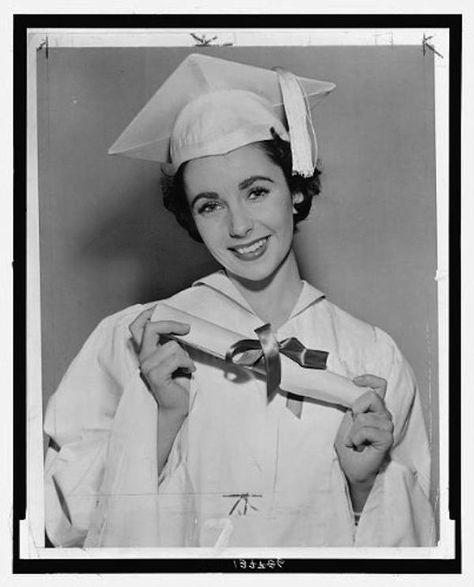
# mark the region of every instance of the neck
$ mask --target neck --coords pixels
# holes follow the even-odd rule
[[[254,281],[246,280],[231,274],[227,275],[258,316],[265,322],[270,322],[275,331],[286,322],[290,315],[300,294],[302,286],[301,278],[293,250],[291,250],[284,261],[273,274],[261,281]]]

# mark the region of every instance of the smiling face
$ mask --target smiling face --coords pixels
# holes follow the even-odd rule
[[[197,228],[205,244],[212,255],[227,271],[229,275],[241,280],[258,281],[264,280],[283,267],[291,252],[294,228],[293,217],[293,203],[301,201],[301,194],[291,195],[282,169],[270,160],[263,150],[253,143],[225,154],[198,158],[187,163],[184,170],[184,183],[187,199]]]

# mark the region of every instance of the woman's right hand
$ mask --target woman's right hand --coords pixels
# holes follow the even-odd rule
[[[129,328],[136,346],[140,368],[142,378],[155,398],[161,410],[184,416],[188,414],[189,404],[189,374],[195,371],[196,367],[186,351],[177,342],[173,340],[160,344],[160,336],[171,334],[183,335],[189,333],[190,325],[174,321],[164,321],[150,322],[154,310],[154,306],[141,313],[134,321]]]

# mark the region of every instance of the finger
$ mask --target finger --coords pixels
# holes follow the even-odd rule
[[[351,430],[345,441],[346,446],[350,447],[351,446],[360,447],[368,444],[374,448],[381,450],[385,450],[391,446],[393,442],[393,437],[389,432],[378,428],[368,426],[364,426],[354,430]]]
[[[141,351],[141,356],[147,356],[152,353],[159,341],[162,334],[172,334],[183,335],[188,333],[191,325],[171,320],[167,321],[147,322],[144,328]]]
[[[372,427],[378,428],[392,433],[394,428],[390,413],[387,411],[384,413],[371,413],[371,412],[359,414],[354,418],[354,425],[361,427],[367,426]]]
[[[136,345],[140,348],[142,342],[143,330],[145,325],[150,319],[152,315],[154,310],[154,306],[149,308],[138,315],[135,319],[129,326],[129,330],[131,334]]]
[[[350,429],[353,424],[353,414],[349,408],[344,415],[340,425],[336,434],[335,443],[337,445],[344,441]]]
[[[383,413],[387,412],[383,399],[374,391],[368,391],[355,400],[351,407],[354,416],[366,412]]]
[[[184,369],[190,372],[195,372],[195,366],[192,360],[184,354],[182,355],[174,354],[161,361],[161,363],[157,365],[151,365],[149,369],[146,366],[143,370],[144,374],[148,381],[152,382],[158,385],[165,383],[169,383],[174,373],[180,369]]]
[[[141,362],[140,370],[146,374],[158,369],[162,369],[163,371],[167,371],[167,375],[170,375],[169,368],[170,361],[174,356],[178,361],[181,368],[186,369],[193,373],[196,370],[195,365],[187,352],[175,341],[170,341],[156,348],[153,353],[152,353]]]
[[[175,374],[179,370],[183,370],[191,373],[196,370],[194,363],[186,353],[182,355],[174,355],[165,360],[162,365],[162,369],[171,375]]]
[[[364,387],[369,387],[377,391],[382,398],[384,398],[386,393],[387,385],[387,381],[383,378],[370,374],[364,374],[354,378],[353,381],[357,386]]]
[[[158,344],[150,349],[146,349],[143,347],[139,356],[140,368],[142,372],[149,371],[153,368],[160,365],[164,361],[168,359],[174,352],[177,352],[178,344],[176,341],[171,340],[162,345]]]

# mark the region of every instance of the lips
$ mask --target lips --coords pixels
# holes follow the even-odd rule
[[[240,259],[245,260],[252,260],[256,259],[260,257],[264,254],[267,249],[269,237],[266,237],[253,241],[247,244],[228,248]]]

